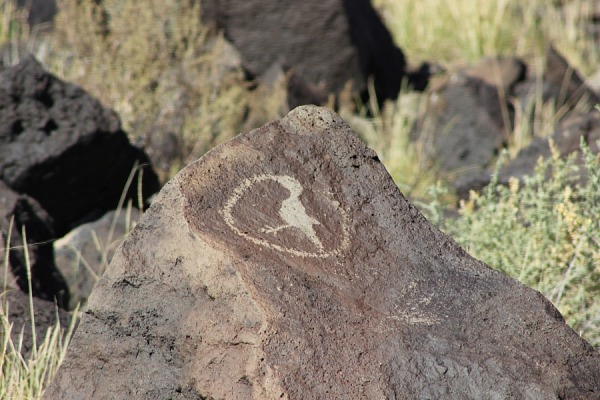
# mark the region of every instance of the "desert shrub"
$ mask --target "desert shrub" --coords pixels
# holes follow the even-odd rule
[[[469,200],[461,203],[458,219],[443,219],[438,205],[424,209],[426,213],[471,254],[499,270],[540,291],[560,310],[569,325],[595,346],[600,345],[600,222],[600,156],[594,156],[584,144],[580,163],[575,155],[563,160],[554,147],[550,158],[539,161],[534,174],[524,179],[523,184],[512,178],[508,187],[494,181],[480,193],[472,192]],[[581,176],[585,177],[584,182],[579,181]]]

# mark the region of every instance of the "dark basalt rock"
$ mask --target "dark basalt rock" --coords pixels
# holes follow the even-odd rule
[[[551,138],[560,157],[565,158],[575,153],[580,160],[582,139],[590,149],[593,154],[598,154],[600,139],[600,112],[595,110],[585,115],[572,115],[559,122]],[[527,176],[533,175],[536,166],[540,158],[545,159],[551,156],[551,150],[548,138],[537,137],[528,146],[519,151],[516,157],[499,170],[498,183],[507,184],[512,176],[522,181]],[[491,182],[491,172],[483,172],[471,175],[456,181],[455,186],[457,190],[457,195],[461,198],[468,198],[470,190],[480,190]],[[587,179],[580,172],[580,180]]]
[[[202,16],[206,23],[216,25],[242,54],[244,66],[252,76],[260,76],[275,63],[294,69],[300,78],[313,85],[320,85],[325,92],[340,92],[348,81],[352,81],[357,92],[367,94],[367,78],[372,75],[378,99],[395,98],[399,92],[406,65],[403,53],[395,46],[391,37],[369,0],[314,0],[298,2],[259,0],[248,1],[230,0],[203,0],[202,5]]]
[[[139,149],[130,144],[115,112],[106,108],[79,87],[62,81],[46,71],[33,57],[28,57],[16,66],[4,69],[0,74],[0,178],[16,192],[24,193],[36,199],[54,220],[56,234],[61,237],[71,228],[92,215],[101,215],[105,212],[116,207],[128,177],[135,165],[144,165],[148,163],[146,155]],[[144,198],[158,190],[158,178],[150,168],[144,168],[143,184]],[[135,198],[137,188],[135,184],[128,190],[128,196]]]
[[[9,253],[9,274],[7,286],[17,288],[28,293],[28,286],[24,242],[21,229],[25,229],[27,239],[29,260],[31,269],[31,280],[33,296],[52,301],[56,301],[59,306],[66,307],[68,300],[68,291],[66,283],[55,265],[52,241],[55,237],[52,219],[40,205],[33,199],[26,195],[16,193],[0,180],[0,243],[1,253],[0,260],[4,260],[5,246],[9,245],[11,249]],[[13,220],[12,231],[9,232],[11,217]]]
[[[299,107],[283,118],[223,144],[183,170],[166,185],[115,256],[110,267],[94,291],[65,361],[44,399],[214,398],[243,399],[398,399],[458,398],[600,399],[600,354],[566,325],[559,312],[541,294],[477,261],[431,224],[404,198],[374,152],[366,147],[337,114],[318,107]]]

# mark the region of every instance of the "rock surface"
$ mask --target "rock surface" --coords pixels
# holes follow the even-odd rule
[[[585,115],[575,115],[569,116],[559,123],[551,138],[560,156],[566,158],[574,153],[579,157],[581,153],[581,139],[585,142],[593,154],[598,154],[600,150],[600,111],[594,110]],[[548,138],[537,137],[526,147],[519,151],[516,157],[500,169],[497,181],[502,184],[508,184],[510,178],[514,177],[522,181],[527,176],[533,175],[536,166],[540,158],[546,159],[552,155]],[[468,198],[470,190],[480,190],[491,182],[491,173],[487,171],[480,171],[479,173],[457,179],[455,183],[456,191],[459,198]],[[585,180],[585,175],[579,177]]]
[[[355,90],[366,93],[368,76],[372,75],[378,99],[395,98],[399,91],[405,67],[405,60],[401,50],[394,45],[392,38],[371,4],[370,0],[313,0],[298,2],[259,0],[202,0],[202,15],[205,22],[215,24],[242,54],[245,68],[254,76],[260,76],[275,63],[294,68],[301,78],[314,85],[321,84],[325,92],[339,92],[349,80],[353,81]]]
[[[28,11],[28,23],[30,27],[35,27],[41,24],[47,24],[51,25],[57,12],[57,5],[55,0],[17,0],[18,7],[25,7]]]
[[[115,112],[103,107],[100,102],[75,85],[63,82],[48,72],[32,57],[28,57],[15,66],[3,69],[0,75],[0,179],[17,192],[26,194],[36,199],[54,220],[56,235],[61,236],[93,214],[101,215],[117,206],[119,199],[134,165],[148,163],[148,159],[142,151],[130,144]],[[144,168],[142,187],[146,196],[158,191],[158,180],[151,168]],[[137,184],[129,188],[128,195],[135,198]]]
[[[444,171],[460,199],[468,196],[470,190],[479,190],[489,183],[498,153],[512,141],[519,141],[514,136],[513,126],[530,124],[529,135],[548,136],[544,123],[538,122],[539,116],[533,114],[535,108],[541,107],[540,101],[544,104],[552,104],[562,115],[556,126],[555,139],[561,147],[565,140],[575,142],[565,146],[572,148],[579,146],[579,138],[572,128],[566,128],[572,132],[563,138],[561,131],[567,125],[582,119],[589,120],[589,115],[594,115],[593,106],[600,101],[600,97],[586,84],[579,74],[556,49],[549,45],[542,76],[536,76],[536,69],[529,67],[519,58],[487,57],[474,66],[462,67],[432,80],[429,89],[431,94],[426,110],[414,131],[426,144],[426,152],[429,158]],[[531,173],[539,155],[549,155],[549,149],[545,139],[534,138],[531,148],[526,148],[515,162],[515,173]],[[580,122],[575,122],[582,130],[593,131]]]
[[[67,286],[62,276],[55,266],[52,242],[55,236],[53,228],[53,221],[46,211],[33,199],[26,195],[15,193],[4,182],[0,181],[0,266],[4,267],[5,245],[10,244],[8,277],[6,283],[7,287],[14,288],[18,287],[28,293],[28,285],[24,244],[22,233],[23,226],[27,237],[29,259],[31,271],[32,294],[37,297],[56,302],[61,306],[66,306],[68,299],[68,291]],[[0,284],[4,288],[4,278],[0,275]],[[9,230],[11,219],[13,219],[12,231]]]
[[[44,399],[201,399],[340,399],[461,398],[596,399],[600,397],[600,355],[565,324],[560,314],[543,296],[467,255],[457,244],[434,227],[403,197],[372,150],[368,149],[336,114],[318,107],[299,107],[284,117],[218,147],[182,171],[166,185],[116,255],[92,296],[63,366],[46,393]]]
[[[506,143],[508,133],[512,128],[513,113],[509,98],[513,87],[525,77],[526,66],[517,58],[489,57],[483,59],[479,64],[454,71],[443,77],[433,81],[430,88],[431,94],[426,114],[416,130],[426,143],[429,137],[432,143],[428,152],[430,157],[443,171],[447,171],[451,181],[469,179],[493,165],[493,161],[498,153]]]
[[[598,154],[600,150],[600,111],[595,110],[586,115],[579,115],[571,116],[560,122],[552,136],[556,148],[561,157],[566,157],[572,154],[581,152],[581,139],[589,146],[592,153]],[[532,174],[537,163],[540,158],[548,158],[551,154],[550,144],[546,138],[535,138],[530,145],[520,151],[516,157],[508,165],[501,169],[499,176],[499,182],[507,183],[510,177],[515,177],[521,180],[526,176]]]

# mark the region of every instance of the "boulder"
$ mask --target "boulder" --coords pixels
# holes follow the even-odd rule
[[[580,163],[581,148],[581,139],[588,145],[593,154],[598,154],[600,150],[600,111],[594,110],[585,115],[571,115],[560,121],[551,137],[560,157],[565,158],[575,153]],[[502,184],[508,184],[511,177],[524,181],[525,176],[532,176],[540,158],[545,159],[551,156],[551,150],[548,138],[537,137],[527,146],[520,150],[516,157],[500,169],[497,181]],[[492,174],[488,171],[482,171],[477,174],[470,175],[455,182],[456,191],[459,198],[468,198],[470,190],[478,191],[490,183]],[[584,175],[577,178],[585,179]]]
[[[515,86],[513,95],[518,101],[524,112],[532,101],[536,101],[537,97],[541,96],[543,103],[552,102],[557,110],[566,116],[576,108],[590,109],[600,102],[600,93],[595,92],[585,81],[581,75],[564,57],[554,46],[550,45],[546,50],[544,69],[541,77],[532,74]]]
[[[91,297],[68,354],[56,378],[45,393],[44,399],[199,399],[336,399],[461,398],[596,399],[600,397],[600,354],[565,324],[559,312],[539,293],[474,259],[427,220],[400,192],[374,152],[365,146],[338,115],[321,107],[308,106],[296,108],[286,116],[216,148],[180,172],[163,189],[121,247]]]
[[[3,69],[0,75],[0,178],[15,191],[26,194],[36,199],[54,220],[56,235],[63,236],[74,226],[93,215],[100,215],[117,206],[128,177],[136,165],[148,164],[147,156],[139,149],[130,144],[116,113],[106,108],[79,87],[62,81],[48,72],[32,57],[28,57],[15,66]],[[144,168],[142,185],[145,197],[159,189],[157,177],[150,168]],[[128,196],[136,198],[137,184],[129,187]]]
[[[580,154],[581,150],[581,139],[589,146],[592,153],[598,154],[600,143],[600,111],[593,111],[585,116],[576,115],[568,117],[559,123],[552,137],[557,150],[561,157],[566,157],[574,153]],[[546,138],[535,138],[530,145],[521,150],[513,160],[500,171],[499,177],[499,181],[506,184],[511,176],[521,180],[528,175],[532,175],[539,159],[542,158],[547,158],[551,156],[551,151],[549,143]]]
[[[580,128],[567,128],[571,133],[564,137],[561,132],[570,124],[580,125],[581,130],[591,131],[580,120],[589,121],[589,111],[600,99],[554,47],[548,46],[543,77],[536,77],[521,60],[514,58],[492,57],[485,58],[477,65],[460,69],[432,84],[428,113],[417,127],[423,137],[433,137],[430,156],[448,174],[459,198],[468,197],[469,190],[479,190],[489,183],[497,155],[509,142],[515,115],[513,104],[517,106],[522,118],[529,116],[531,128],[536,128],[530,106],[540,95],[543,102],[552,102],[564,117],[557,124],[554,135],[562,154],[568,154],[573,151],[565,148],[579,148],[579,136],[575,131]],[[530,147],[523,149],[511,168],[522,177],[522,172],[531,174],[539,156],[550,154],[547,139],[534,138]],[[566,143],[567,138],[573,138],[571,145]],[[508,181],[508,175],[500,180]]]
[[[5,268],[5,246],[10,245],[6,283],[0,276],[1,287],[18,288],[28,293],[28,281],[22,228],[26,233],[30,266],[32,292],[33,296],[56,302],[62,307],[66,306],[68,299],[68,289],[62,276],[55,266],[52,241],[55,237],[52,219],[40,205],[33,199],[26,195],[15,193],[4,182],[0,181],[0,245],[0,265]],[[9,231],[11,219],[13,219],[12,231]]]
[[[40,25],[52,25],[54,18],[57,13],[57,7],[56,0],[16,0],[17,7],[26,8],[28,12],[28,23],[31,28],[35,27],[40,30]]]
[[[513,109],[508,99],[514,86],[523,79],[526,73],[526,65],[517,58],[488,57],[483,59],[478,65],[458,69],[432,82],[426,114],[415,130],[424,142],[431,141],[429,156],[442,170],[447,172],[451,181],[471,179],[492,166],[496,156],[508,139],[507,134],[512,129]]]
[[[300,2],[259,0],[248,1],[232,0],[202,0],[202,18],[223,32],[242,54],[244,66],[252,76],[260,76],[276,62],[287,68],[294,68],[300,78],[310,84],[321,85],[324,92],[340,92],[348,81],[352,81],[357,92],[366,93],[368,76],[372,75],[378,99],[395,98],[399,91],[405,68],[405,60],[401,50],[394,45],[392,38],[369,0],[312,0]]]
[[[110,262],[116,250],[127,234],[137,222],[142,213],[134,207],[128,210],[109,211],[98,220],[80,225],[63,237],[54,242],[55,261],[57,268],[65,279],[69,292],[69,302],[68,309],[72,310],[79,304],[84,304],[101,276]]]

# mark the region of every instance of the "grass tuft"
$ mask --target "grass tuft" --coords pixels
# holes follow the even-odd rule
[[[10,248],[10,239],[7,240],[4,259],[4,286],[2,294],[3,300],[0,309],[0,321],[2,328],[0,335],[0,399],[40,399],[45,388],[55,375],[64,358],[78,318],[78,307],[74,310],[70,325],[64,329],[60,324],[57,309],[56,314],[56,324],[47,331],[42,341],[38,346],[35,328],[35,317],[31,292],[31,274],[28,250],[25,233],[25,229],[23,229],[24,248],[29,289],[29,308],[33,343],[31,351],[26,358],[23,354],[23,330],[17,334],[16,343],[13,337],[13,325],[9,318],[10,306],[6,298],[7,288],[6,277],[8,277],[8,256]],[[10,226],[11,230],[13,223],[11,219]]]

